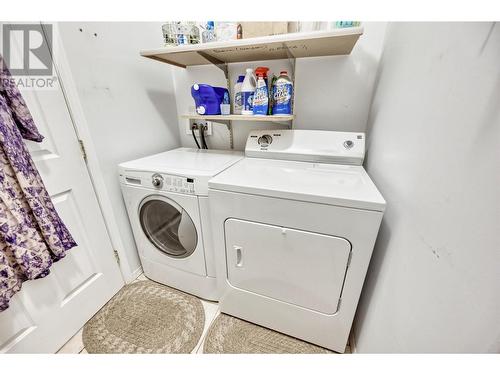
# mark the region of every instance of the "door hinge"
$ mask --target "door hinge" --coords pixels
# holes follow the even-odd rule
[[[82,155],[83,158],[86,163],[87,161],[87,156],[85,146],[83,140],[79,139],[78,141],[79,143]]]
[[[118,251],[115,249],[113,249],[114,256],[117,263],[120,264],[120,259]]]

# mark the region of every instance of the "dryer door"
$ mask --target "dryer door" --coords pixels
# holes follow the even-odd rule
[[[195,251],[198,241],[197,231],[193,220],[185,210],[172,200],[164,196],[156,195],[152,195],[144,199],[141,203],[139,209],[139,220],[144,233],[149,240],[157,249],[171,257],[180,258],[184,258],[189,256]]]
[[[226,219],[225,226],[227,276],[229,283],[234,287],[277,300],[326,314],[334,314],[337,310],[347,268],[351,245],[347,240],[339,237],[236,219]]]

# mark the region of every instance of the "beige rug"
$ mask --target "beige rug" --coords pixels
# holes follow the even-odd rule
[[[278,353],[301,354],[334,353],[328,350],[274,331],[224,314],[220,314],[211,325],[205,339],[203,353],[221,354],[223,353],[232,354],[271,354]]]
[[[141,281],[124,286],[83,328],[83,342],[86,350],[90,353],[189,353],[194,349],[202,334],[205,320],[203,307],[199,299],[193,296],[151,281]]]

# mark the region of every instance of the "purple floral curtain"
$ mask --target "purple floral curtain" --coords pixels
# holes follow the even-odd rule
[[[57,213],[26,146],[22,138],[38,142],[43,140],[36,127],[24,100],[11,79],[10,74],[0,54],[0,312],[8,308],[10,298],[21,289],[21,284],[25,281],[44,277],[49,274],[52,263],[65,256],[65,252],[76,245],[71,235]]]

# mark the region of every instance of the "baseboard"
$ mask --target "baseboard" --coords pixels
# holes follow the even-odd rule
[[[355,354],[357,353],[356,349],[356,345],[354,324],[353,323],[350,334],[348,339],[351,351],[351,354]]]
[[[130,275],[127,276],[125,281],[127,284],[130,283],[136,279],[143,273],[143,271],[142,267],[138,267],[137,269],[133,271]]]

